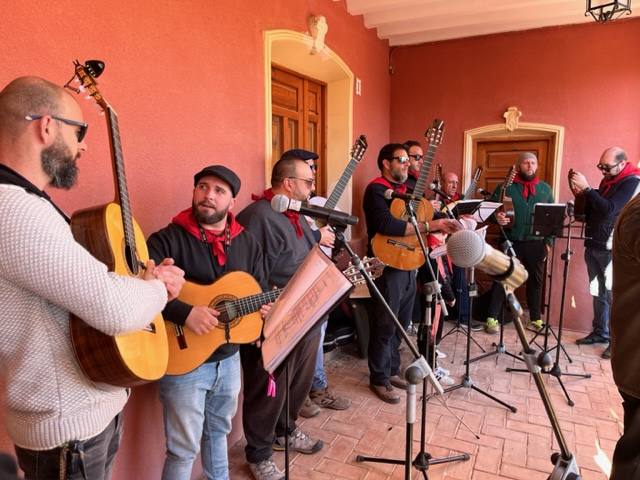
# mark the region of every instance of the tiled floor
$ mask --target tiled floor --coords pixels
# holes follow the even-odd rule
[[[470,461],[431,466],[427,474],[430,480],[449,479],[465,480],[514,479],[534,480],[547,478],[552,469],[549,458],[557,445],[533,380],[528,373],[507,373],[505,367],[519,367],[521,363],[502,353],[471,364],[471,378],[475,385],[517,408],[517,413],[513,413],[476,391],[464,387],[447,395],[449,408],[480,436],[478,440],[455,417],[436,400],[429,400],[427,410],[427,451],[435,457],[465,452],[471,455]],[[404,478],[404,467],[385,464],[356,462],[356,454],[404,459],[405,439],[405,404],[389,405],[378,400],[368,389],[368,371],[366,361],[355,356],[355,347],[348,346],[330,354],[326,367],[332,389],[353,399],[352,408],[341,412],[324,410],[317,417],[299,422],[304,431],[323,440],[326,446],[315,455],[292,454],[290,479],[357,479],[376,480]],[[623,427],[621,401],[612,379],[610,363],[600,358],[602,346],[577,346],[574,341],[580,334],[566,331],[566,350],[574,361],[570,365],[562,355],[561,364],[565,372],[586,372],[592,375],[590,379],[562,378],[575,406],[569,407],[556,378],[545,376],[545,381],[570,450],[575,454],[584,480],[606,479],[614,447]],[[449,356],[441,363],[458,382],[464,372],[465,336],[453,334],[444,340],[440,348]],[[231,479],[251,479],[243,458],[243,439],[230,450]],[[515,330],[512,324],[505,327],[505,343],[509,352],[519,352]],[[478,331],[473,337],[488,349],[497,338]],[[420,423],[414,428],[413,457],[420,449]],[[275,454],[276,463],[283,468],[284,454]],[[411,478],[424,478],[420,472],[414,470]],[[408,348],[403,348],[403,356],[410,360]],[[472,357],[480,352],[472,345]]]

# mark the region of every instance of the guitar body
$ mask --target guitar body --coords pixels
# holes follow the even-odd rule
[[[219,318],[219,324],[207,334],[197,335],[186,326],[181,329],[184,342],[184,349],[180,346],[177,326],[169,321],[165,321],[168,339],[169,360],[166,374],[177,375],[188,373],[202,364],[222,345],[226,343],[241,344],[251,343],[259,339],[263,325],[263,321],[259,311],[259,307],[256,303],[257,311],[241,317],[233,318],[227,322],[223,319],[224,315]],[[203,285],[190,282],[186,282],[181,291],[179,299],[192,305],[207,305],[214,309],[218,309],[227,302],[258,294],[262,292],[260,285],[250,274],[243,272],[230,272],[220,277],[210,285]]]
[[[167,340],[164,322],[159,314],[147,329],[114,336],[107,335],[88,325],[78,317],[71,315],[70,326],[72,341],[77,358],[85,374],[94,382],[128,387],[142,384],[159,379],[165,374],[168,360]],[[124,230],[120,205],[116,203],[110,203],[105,205],[76,212],[71,219],[71,229],[76,240],[82,245],[96,258],[107,265],[108,270],[124,276],[136,276],[128,264]],[[134,219],[133,224],[135,234],[137,255],[144,263],[149,257],[144,235]]]
[[[425,261],[423,253],[421,249],[419,241],[416,235],[398,236],[390,236],[382,235],[378,233],[374,237],[371,242],[372,250],[375,256],[379,258],[382,262],[395,268],[402,270],[413,270],[419,268]],[[418,222],[423,223],[432,219],[433,215],[433,208],[430,202],[423,197],[415,208],[416,217]],[[403,220],[408,221],[405,201],[400,199],[394,199],[390,206],[391,214],[396,218]]]

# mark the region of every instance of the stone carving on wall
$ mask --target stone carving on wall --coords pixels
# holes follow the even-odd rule
[[[511,132],[515,131],[518,127],[519,122],[519,118],[522,116],[522,112],[515,106],[510,106],[503,115],[505,119],[505,127],[507,131]]]
[[[325,37],[328,30],[328,25],[325,17],[320,15],[310,15],[307,20],[309,33],[313,40],[310,54],[314,55],[322,51],[325,47]]]

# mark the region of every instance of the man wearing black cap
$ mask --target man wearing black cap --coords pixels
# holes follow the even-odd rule
[[[247,444],[245,452],[250,469],[256,480],[277,480],[285,478],[273,461],[273,450],[283,450],[285,445],[285,394],[288,390],[290,407],[288,426],[289,448],[300,453],[313,454],[323,447],[322,441],[309,437],[295,425],[300,410],[310,390],[313,377],[320,336],[319,327],[314,327],[302,338],[275,372],[271,380],[263,367],[261,350],[253,345],[243,345],[240,350],[244,377],[243,424]],[[275,212],[269,204],[274,196],[280,194],[294,200],[307,201],[314,187],[315,179],[312,170],[304,160],[293,157],[279,160],[273,167],[271,179],[272,188],[266,190],[238,215],[238,219],[256,238],[262,247],[263,252],[265,277],[269,287],[284,287],[300,266],[313,246],[317,243],[308,224],[297,212],[289,211],[282,213]],[[275,381],[275,397],[268,397],[266,391],[271,382]],[[284,369],[286,364],[289,370],[288,384]]]
[[[203,365],[185,375],[167,376],[160,380],[160,397],[163,407],[167,449],[162,478],[166,480],[187,480],[191,478],[192,465],[202,445],[202,464],[207,479],[229,479],[226,436],[231,431],[231,422],[236,413],[241,374],[238,345],[224,344],[216,350]],[[187,279],[198,284],[210,284],[223,274],[234,271],[243,271],[252,274],[259,283],[264,286],[263,261],[260,247],[253,236],[240,225],[229,210],[233,208],[241,182],[235,173],[223,165],[212,165],[195,174],[192,205],[174,217],[171,224],[150,236],[148,242],[150,258],[160,259],[170,254],[178,266],[184,270]],[[163,313],[165,319],[189,329],[198,335],[209,333],[218,323],[219,312],[207,305],[191,305],[177,299],[168,303]]]

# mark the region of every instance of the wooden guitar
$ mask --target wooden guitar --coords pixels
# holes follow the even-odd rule
[[[478,166],[475,170],[469,185],[466,190],[461,199],[472,199],[475,195],[478,185],[479,180],[481,176],[483,170],[483,166]]]
[[[498,202],[503,204],[502,209],[505,213],[509,219],[509,223],[513,223],[514,212],[513,201],[511,197],[506,196],[506,189],[512,185],[514,179],[517,172],[516,166],[512,165],[507,173],[507,174],[501,188]]]
[[[168,337],[169,360],[166,374],[177,375],[188,373],[202,364],[223,344],[241,344],[252,343],[259,339],[262,331],[263,323],[259,310],[265,304],[275,301],[284,289],[262,292],[260,286],[252,276],[244,272],[230,272],[220,277],[211,284],[207,285],[185,282],[178,299],[192,305],[206,305],[219,311],[218,325],[205,335],[197,335],[189,329],[165,320]],[[380,277],[384,266],[378,259],[364,257],[363,261],[366,270],[374,278]],[[350,264],[342,273],[355,285],[365,282],[359,270]]]
[[[419,268],[425,261],[417,235],[395,236],[382,235],[378,233],[373,238],[371,244],[374,255],[379,258],[386,264],[399,270],[413,270]],[[428,145],[424,161],[417,180],[413,194],[421,200],[411,200],[418,222],[430,221],[433,216],[433,208],[429,201],[424,198],[425,185],[431,169],[437,146],[441,144],[444,131],[444,122],[436,118],[425,134]],[[390,206],[391,214],[396,218],[407,221],[408,217],[406,201],[399,199],[394,199]]]
[[[437,163],[435,167],[435,171],[434,176],[433,183],[435,183],[436,187],[441,190],[443,189],[443,177],[442,170],[443,168],[441,163]],[[436,192],[434,199],[437,201],[442,201],[439,194],[437,193]]]
[[[98,90],[95,78],[100,72],[93,68],[96,62],[90,61],[83,65],[75,61],[75,75],[84,88],[104,111],[107,121],[115,182],[116,199],[112,203],[78,211],[71,217],[71,229],[76,240],[81,244],[95,257],[106,265],[109,270],[125,276],[140,276],[148,255],[144,234],[132,216],[124,168],[117,114]],[[86,376],[95,382],[121,386],[133,386],[159,379],[165,374],[168,360],[167,338],[164,323],[160,314],[143,330],[115,336],[109,336],[90,326],[78,317],[70,315],[71,338],[77,359]]]

